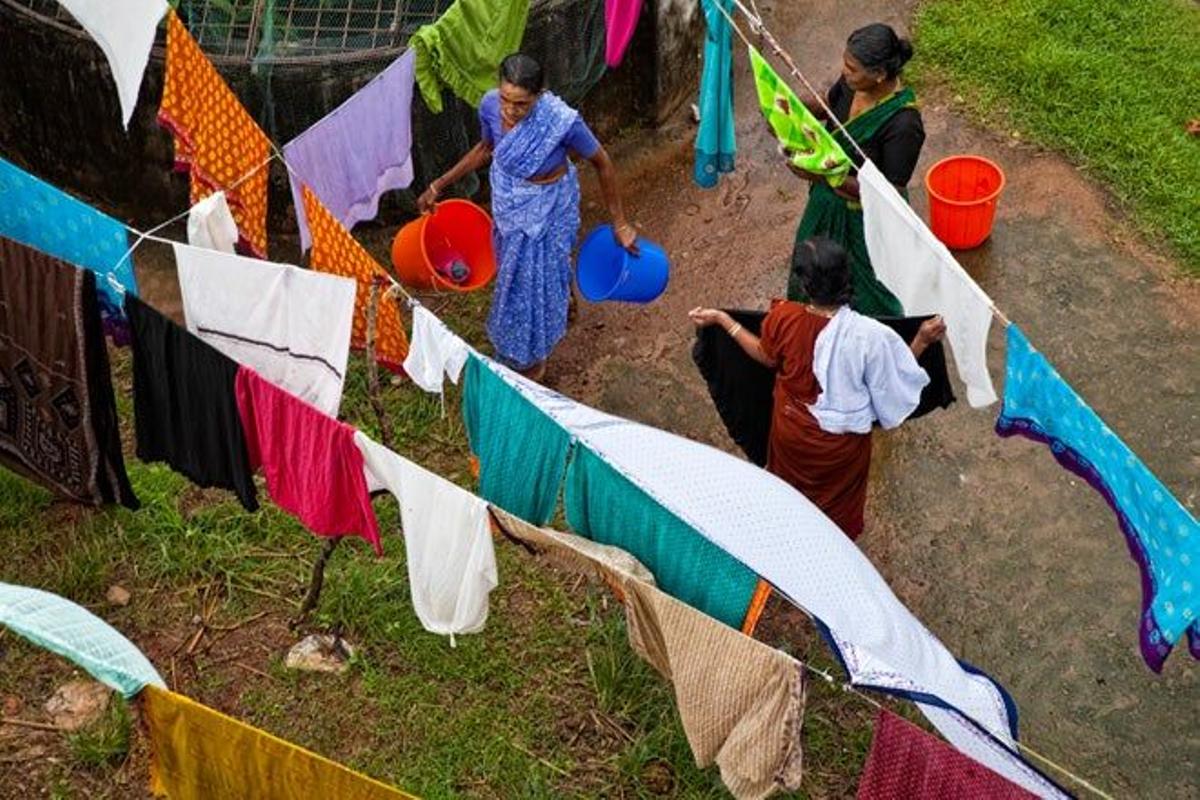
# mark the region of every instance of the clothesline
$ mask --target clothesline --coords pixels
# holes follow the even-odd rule
[[[821,93],[816,90],[812,84],[798,67],[788,52],[780,45],[759,16],[750,10],[739,0],[731,0],[749,21],[752,31],[758,33],[774,52],[786,65],[795,78],[800,80],[808,91],[817,101],[829,120],[831,120],[864,160],[869,160],[863,149],[828,105]],[[713,5],[726,19],[742,41],[749,47],[753,45],[723,6],[720,0],[715,0]],[[994,317],[1003,325],[1007,327],[1012,323],[1007,315],[999,309],[989,295],[982,293],[987,299],[989,309]]]
[[[113,267],[113,271],[132,256],[134,251],[145,241],[153,241],[170,245],[178,244],[175,240],[156,235],[155,233],[187,217],[199,203],[190,206],[174,216],[144,232],[127,223],[120,223],[128,231],[136,236],[135,241]],[[274,160],[279,160],[292,175],[300,176],[287,161],[282,152],[275,143],[271,141],[272,154],[266,159],[227,186],[222,191],[233,190],[271,164]],[[380,272],[381,277],[385,277],[389,283],[388,294],[398,293],[403,295],[409,307],[420,303],[396,279],[386,272]],[[125,294],[125,288],[116,278],[112,270],[106,276],[109,283],[121,294]]]

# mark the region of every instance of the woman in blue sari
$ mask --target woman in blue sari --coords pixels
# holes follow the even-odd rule
[[[490,162],[494,243],[499,264],[487,330],[499,360],[539,381],[544,373],[546,360],[566,332],[571,292],[571,256],[580,224],[580,187],[571,154],[588,160],[595,168],[619,244],[636,253],[636,232],[624,215],[612,160],[576,110],[545,89],[542,69],[536,60],[522,54],[513,54],[501,62],[499,87],[485,95],[479,107],[482,140],[446,173],[432,182],[418,200],[419,211],[430,211],[442,189]]]

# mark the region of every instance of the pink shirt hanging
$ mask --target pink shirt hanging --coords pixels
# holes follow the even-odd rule
[[[296,517],[317,535],[335,537],[356,534],[371,543],[377,555],[383,554],[379,533],[364,475],[364,459],[353,440],[355,429],[333,418],[264,379],[247,367],[239,367],[235,381],[237,402],[244,429],[251,469],[262,467],[270,497],[283,509]]]
[[[612,69],[620,65],[628,45],[632,37],[641,12],[642,0],[606,0],[605,5],[606,37],[606,63]]]

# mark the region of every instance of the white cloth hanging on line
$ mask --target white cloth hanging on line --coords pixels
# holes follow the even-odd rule
[[[175,243],[174,248],[187,329],[229,357],[332,417],[337,417],[347,365],[357,284],[354,280],[290,266]]]
[[[858,171],[865,237],[875,275],[896,295],[909,315],[941,314],[946,322],[948,339],[960,379],[966,384],[968,403],[974,407],[984,407],[998,400],[987,366],[987,340],[992,318],[992,302],[880,171],[868,159]]]
[[[964,668],[951,652],[899,601],[870,561],[812,502],[776,476],[727,453],[670,433],[594,410],[531,381],[487,358],[485,363],[583,445],[593,451],[685,523],[761,576],[792,603],[813,615],[855,685],[921,700],[932,709],[941,704],[955,713],[929,715],[932,722],[968,756],[985,753],[991,760],[1011,763],[1002,774],[1027,775],[1019,784],[1044,798],[1066,796],[1024,763],[1015,746],[1016,714],[1010,698],[996,681],[977,671]],[[966,749],[963,725],[985,732],[993,747]]]
[[[482,631],[488,618],[488,595],[499,583],[487,503],[466,490],[404,458],[357,431],[354,441],[364,456],[367,485],[373,491],[385,489],[395,496],[399,504],[413,607],[424,628],[430,632],[450,636],[452,647],[456,635]]]
[[[415,384],[427,392],[440,394],[443,390],[445,377],[449,377],[454,384],[458,383],[470,349],[468,345],[431,312],[422,305],[414,304],[412,311],[413,321],[409,352],[403,364],[405,372]]]
[[[168,7],[166,0],[60,0],[61,4],[92,37],[105,53],[115,83],[121,108],[123,125],[127,129],[135,107],[157,28]]]
[[[188,243],[193,246],[233,254],[239,237],[237,226],[231,212],[224,192],[218,191],[192,206],[189,212],[187,226]]]

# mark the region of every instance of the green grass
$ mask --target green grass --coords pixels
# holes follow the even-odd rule
[[[200,490],[163,465],[141,463],[129,454],[126,465],[143,508],[94,510],[60,502],[40,487],[0,469],[0,580],[45,588],[89,607],[136,643],[177,690],[219,710],[423,797],[552,798],[568,797],[715,798],[727,796],[716,768],[698,769],[683,733],[670,685],[634,654],[627,641],[623,612],[604,588],[559,572],[502,539],[496,543],[501,586],[492,593],[486,631],[450,642],[422,630],[411,605],[396,503],[387,495],[374,501],[386,549],[379,560],[356,538],[341,544],[329,563],[322,599],[311,621],[298,632],[287,629],[322,543],[266,499],[258,513],[247,514],[229,492]],[[144,797],[146,745],[119,704],[113,717],[77,737],[38,733],[52,757],[31,761],[22,786],[0,787],[0,798],[52,793],[64,797]],[[800,797],[839,797],[851,794],[869,742],[872,709],[820,682],[813,684],[805,733],[806,783]],[[456,388],[448,392],[445,417],[439,401],[406,384],[386,387],[383,394],[395,450],[472,489]],[[33,718],[58,685],[80,675],[70,664],[0,629],[0,695],[23,698],[23,716]],[[344,676],[298,674],[282,668],[283,655],[301,636],[339,624],[358,653]],[[342,417],[377,437],[379,426],[367,398],[364,360],[352,356]],[[431,300],[430,306],[454,327],[479,343],[486,296]],[[131,421],[128,351],[111,351],[119,411],[128,438]],[[207,606],[215,627],[189,654],[187,647]],[[132,593],[130,605],[116,608],[104,599],[109,586],[119,583]],[[830,668],[830,659],[818,644],[799,654]],[[0,758],[10,743],[0,736]]]
[[[1200,138],[1187,135],[1186,122],[1200,116],[1197,93],[1200,88],[1200,7],[1192,0],[1156,0],[1147,3],[1122,0],[925,0],[916,16],[917,79],[948,83],[986,121],[1002,120],[1020,130],[1025,138],[1063,152],[1082,169],[1098,178],[1132,214],[1141,230],[1178,256],[1189,275],[1200,276]]]

